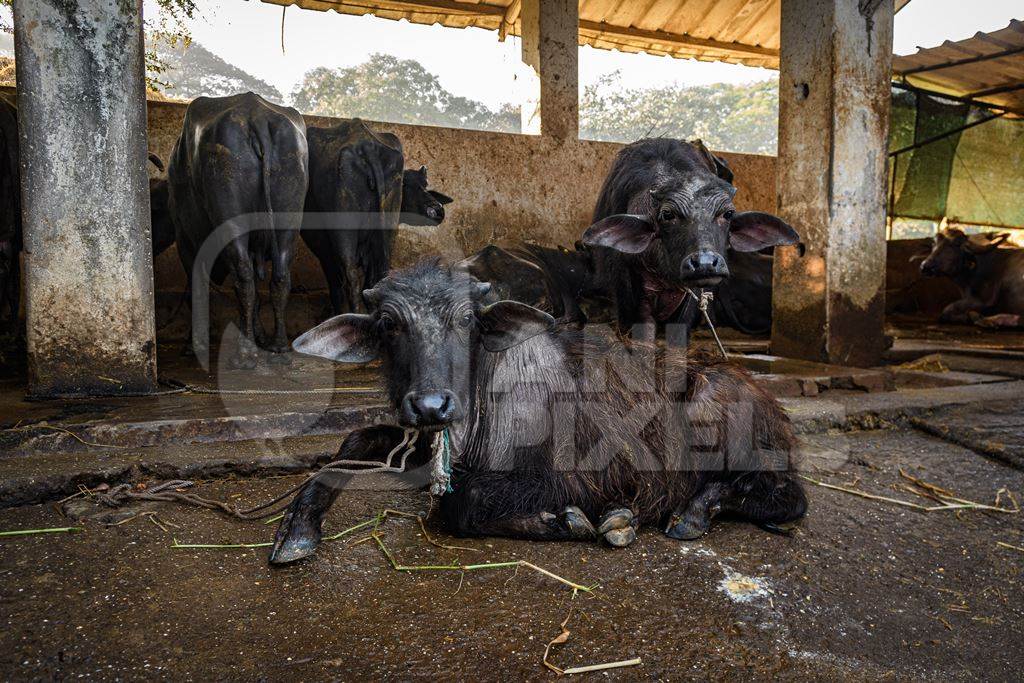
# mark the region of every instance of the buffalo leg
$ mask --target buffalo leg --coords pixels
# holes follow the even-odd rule
[[[807,507],[806,495],[802,487],[791,472],[758,472],[741,475],[731,488],[731,495],[723,499],[722,506],[724,510],[742,517],[770,531],[789,531],[788,527],[805,515]]]
[[[365,307],[362,295],[364,285],[367,281],[362,272],[357,266],[347,264],[344,266],[345,274],[345,281],[347,289],[348,308],[346,312],[365,312]]]
[[[353,475],[328,471],[320,474],[305,484],[292,501],[278,527],[269,558],[270,564],[286,564],[307,557],[315,551],[322,538],[322,526],[325,515]],[[337,454],[337,459],[358,460],[383,460],[404,439],[404,430],[391,426],[375,426],[352,432],[346,437]],[[429,459],[430,449],[426,439],[419,439],[414,457],[418,460]]]
[[[269,350],[275,353],[283,353],[290,350],[286,324],[286,309],[291,290],[291,267],[293,256],[293,246],[297,230],[297,226],[290,230],[285,226],[280,226],[270,238],[277,240],[278,246],[274,253],[272,265],[272,276],[270,286],[271,301],[274,317],[274,330],[273,337],[269,345]],[[286,219],[281,215],[275,219],[280,222],[292,219]]]
[[[195,264],[197,256],[197,250],[188,237],[181,234],[176,241],[181,261],[186,272],[186,287],[185,298],[189,311],[188,330],[183,350],[183,356],[208,355],[209,341],[208,337],[198,342],[194,338],[194,318],[196,313],[193,304],[193,294],[196,284]],[[205,285],[198,290],[209,294],[210,273],[200,267],[198,276]]]
[[[722,509],[722,501],[729,491],[728,485],[722,482],[709,482],[689,501],[684,509],[678,511],[671,515],[666,526],[665,532],[669,537],[681,540],[694,540],[704,535],[710,527],[711,521]]]
[[[574,505],[559,505],[549,488],[540,479],[513,472],[485,472],[468,475],[455,481],[454,492],[442,496],[440,508],[447,527],[456,533],[473,536],[503,536],[534,540],[590,540],[596,538],[596,531],[585,514]]]
[[[342,276],[338,269],[323,260],[320,261],[328,286],[331,309],[331,315],[338,315],[344,313],[344,284],[342,281]]]
[[[238,237],[230,246],[230,263],[239,310],[240,335],[236,354],[230,360],[231,366],[236,368],[251,369],[256,367],[257,357],[254,341],[254,316],[256,308],[256,294],[255,275],[252,262],[248,255],[248,239]]]

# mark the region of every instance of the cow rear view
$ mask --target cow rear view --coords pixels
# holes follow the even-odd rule
[[[169,200],[180,255],[193,291],[198,278],[222,283],[228,274],[232,275],[239,306],[240,346],[231,359],[232,366],[250,368],[256,365],[256,343],[278,354],[289,350],[284,315],[291,284],[290,269],[308,182],[308,157],[305,123],[296,110],[276,105],[252,93],[219,98],[197,98],[188,106],[182,131],[169,164]],[[264,278],[266,261],[271,263],[270,297],[274,315],[274,333],[267,339],[258,320],[257,280]],[[206,340],[193,340],[193,347],[206,345]]]

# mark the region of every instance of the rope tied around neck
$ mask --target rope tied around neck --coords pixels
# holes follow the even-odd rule
[[[451,484],[451,458],[452,450],[448,428],[445,428],[435,435],[433,443],[433,450],[431,478],[431,486],[430,490],[433,495],[441,495],[455,491]]]

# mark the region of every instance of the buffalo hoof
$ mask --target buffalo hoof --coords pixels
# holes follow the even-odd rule
[[[319,545],[322,537],[320,525],[301,515],[301,512],[293,512],[289,511],[282,520],[276,533],[275,538],[269,557],[269,563],[273,565],[285,565],[303,559],[313,554]]]
[[[678,521],[674,519],[675,523],[670,522],[669,526],[665,530],[666,536],[679,540],[695,540],[701,537],[708,531],[710,524],[703,521],[683,518]]]
[[[186,342],[182,349],[182,356],[188,358],[193,358],[197,356],[197,354],[208,355],[208,347],[195,348],[191,342]]]
[[[671,517],[665,531],[666,535],[677,540],[695,540],[705,535],[710,527],[712,518],[721,510],[720,504],[716,503],[708,508],[696,508],[692,507],[682,514],[676,514]]]
[[[276,352],[276,351],[269,354],[268,361],[270,364],[280,366],[286,366],[291,365],[292,361],[290,354],[283,352]]]
[[[575,540],[587,540],[595,538],[596,534],[593,526],[581,509],[575,506],[568,506],[557,515],[547,512],[541,512],[541,520],[549,527],[556,530],[560,536]]]
[[[258,359],[256,353],[249,353],[240,351],[229,358],[229,368],[236,369],[251,370],[256,368],[258,364]]]
[[[603,537],[609,544],[615,547],[624,547],[630,545],[637,537],[636,530],[637,520],[632,511],[626,508],[617,508],[604,513],[597,529],[597,533]]]

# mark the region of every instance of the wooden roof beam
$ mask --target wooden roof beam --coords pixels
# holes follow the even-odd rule
[[[504,42],[506,38],[513,30],[514,26],[520,15],[522,7],[522,0],[514,0],[505,10],[499,30],[499,41]]]

